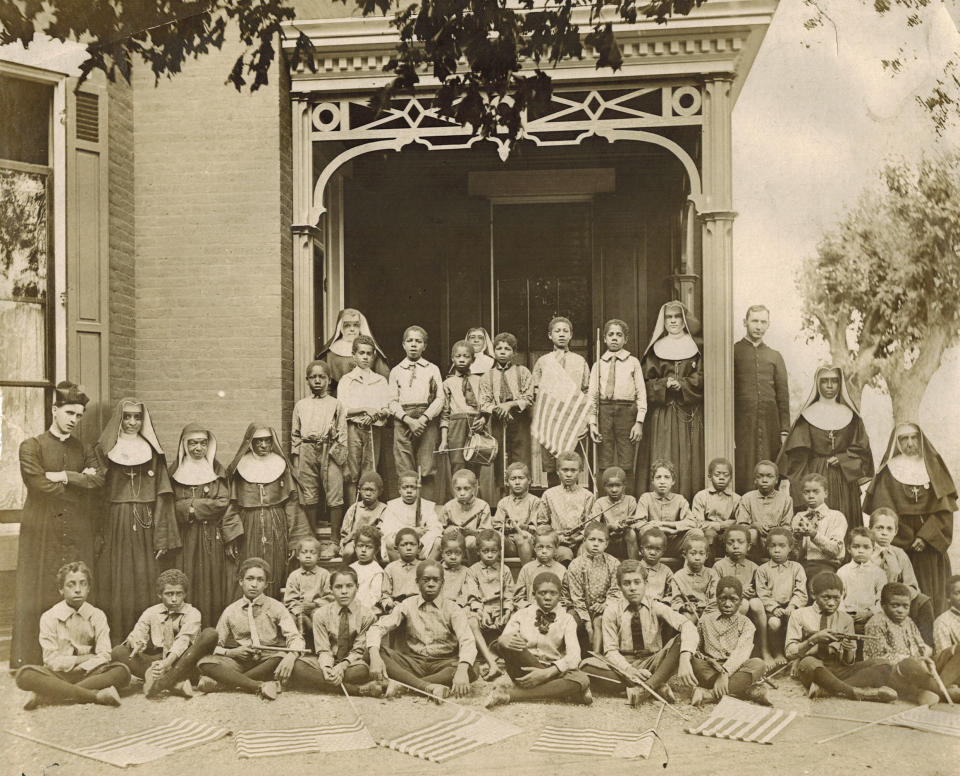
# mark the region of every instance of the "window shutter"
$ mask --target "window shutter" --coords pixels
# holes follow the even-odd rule
[[[108,362],[109,310],[108,290],[109,244],[107,113],[106,88],[85,82],[77,92],[74,78],[67,85],[66,116],[66,189],[67,259],[66,289],[67,325],[67,377],[82,386],[90,398],[79,435],[87,442],[94,442],[109,414],[109,366]]]

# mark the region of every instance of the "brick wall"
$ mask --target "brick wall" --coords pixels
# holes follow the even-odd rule
[[[292,276],[290,242],[290,109],[286,88],[276,68],[269,85],[250,95],[223,84],[238,51],[226,49],[187,63],[182,73],[155,86],[151,72],[139,67],[134,75],[136,246],[136,395],[146,402],[169,457],[173,457],[180,428],[191,420],[207,423],[218,436],[221,461],[229,461],[249,421],[258,420],[283,428],[292,398]]]
[[[133,88],[122,79],[108,85],[109,202],[109,336],[110,401],[112,405],[122,397],[134,395],[136,383],[135,352],[135,273],[134,133]],[[107,408],[103,420],[108,417],[112,408]]]

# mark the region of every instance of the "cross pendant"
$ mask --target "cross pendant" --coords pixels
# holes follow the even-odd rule
[[[918,498],[920,490],[919,486],[915,486],[911,488],[911,490],[916,504],[917,501],[918,503]]]
[[[833,449],[835,441],[835,431],[831,430],[828,435],[829,441],[830,439],[831,449]]]

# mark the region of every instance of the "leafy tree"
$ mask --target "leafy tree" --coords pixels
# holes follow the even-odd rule
[[[864,386],[871,385],[890,392],[895,420],[916,419],[923,395],[946,350],[960,340],[960,153],[925,158],[916,164],[890,163],[881,172],[879,185],[863,194],[856,208],[847,213],[835,228],[824,235],[816,254],[805,261],[798,278],[798,288],[803,298],[804,326],[810,337],[820,335],[828,343],[833,361],[844,368],[854,399],[858,401]]]
[[[622,59],[613,28],[614,20],[634,23],[645,18],[664,24],[674,17],[686,15],[709,0],[444,0],[340,0],[367,15],[391,13],[400,38],[396,54],[384,69],[395,74],[393,82],[373,96],[373,104],[381,108],[396,92],[414,89],[425,74],[435,76],[441,82],[435,102],[441,113],[485,136],[504,127],[511,138],[519,132],[524,108],[548,101],[552,82],[545,69],[564,60],[582,58],[585,46],[597,50],[597,67],[619,69]],[[84,41],[89,57],[82,65],[83,76],[100,69],[112,80],[119,74],[128,79],[135,59],[146,61],[157,77],[178,73],[189,56],[193,58],[222,47],[232,24],[237,27],[245,51],[236,59],[227,79],[239,89],[248,86],[252,91],[266,84],[277,53],[277,39],[286,34],[283,23],[295,20],[294,0],[1,0],[0,5],[0,43],[19,41],[28,46],[37,30],[54,39]],[[960,113],[960,85],[956,68],[951,64],[933,92],[922,100],[941,130],[950,116]],[[860,0],[882,15],[897,7],[908,10],[907,25],[922,24],[921,12],[936,0]],[[811,11],[806,26],[812,28],[831,22],[828,0],[803,0]],[[301,32],[293,50],[294,63],[314,68],[313,45]],[[589,12],[585,36],[574,21],[574,13],[584,8]],[[898,57],[884,60],[895,73],[901,65]],[[525,61],[533,64],[533,70],[522,70]]]

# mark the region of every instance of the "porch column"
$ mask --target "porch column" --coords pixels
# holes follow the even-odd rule
[[[706,80],[703,108],[703,209],[700,213],[702,229],[704,369],[705,452],[707,460],[722,455],[734,460],[733,365],[733,256],[732,227],[736,214],[732,209],[731,85],[733,75]]]
[[[295,399],[302,398],[307,390],[302,376],[316,349],[314,311],[314,242],[322,236],[318,225],[310,223],[310,214],[313,197],[313,161],[311,108],[308,99],[293,98],[292,103],[292,127],[293,233],[293,299],[294,373]]]

